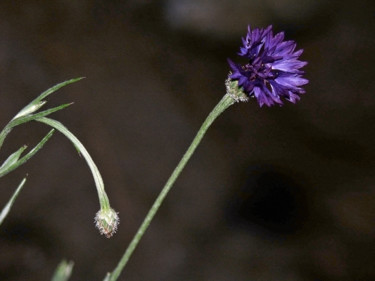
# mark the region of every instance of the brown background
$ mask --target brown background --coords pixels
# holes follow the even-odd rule
[[[285,30],[287,38],[296,40],[305,51],[302,58],[308,61],[306,76],[310,81],[306,88],[307,93],[297,105],[259,109],[255,101],[233,106],[216,121],[173,189],[120,279],[129,281],[136,280],[276,280],[280,281],[339,280],[374,280],[375,195],[374,178],[375,137],[374,52],[375,11],[373,1],[134,1],[70,1],[31,1],[2,1],[0,8],[0,119],[2,127],[27,103],[42,91],[57,83],[74,77],[85,76],[85,80],[65,88],[49,98],[47,107],[73,101],[74,106],[53,115],[74,132],[88,149],[101,171],[112,206],[120,213],[121,221],[118,233],[109,240],[99,235],[93,224],[93,218],[99,206],[90,172],[69,141],[57,132],[38,155],[21,168],[1,179],[0,206],[4,205],[23,176],[28,173],[28,180],[11,213],[0,228],[0,280],[49,280],[55,268],[63,257],[75,261],[72,280],[102,280],[107,272],[114,268],[156,196],[207,115],[224,93],[224,81],[228,72],[227,57],[234,58],[248,24],[263,27],[273,23],[276,32]],[[34,146],[49,130],[43,124],[31,123],[14,130],[8,137],[0,154],[2,160],[23,144]]]

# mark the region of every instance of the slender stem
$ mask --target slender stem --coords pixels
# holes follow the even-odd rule
[[[85,159],[93,175],[94,180],[96,184],[101,209],[109,209],[110,207],[109,200],[104,188],[104,183],[100,173],[96,165],[88,152],[81,142],[61,123],[55,120],[46,117],[36,118],[35,120],[46,124],[54,128],[59,131],[63,134],[70,140]]]
[[[157,212],[159,208],[169,191],[191,157],[208,129],[215,119],[231,105],[236,101],[233,98],[226,94],[222,99],[216,106],[208,116],[202,125],[194,139],[186,152],[173,172],[160,193],[155,201],[137,232],[133,238],[123,256],[114,271],[110,274],[110,278],[105,280],[113,281],[117,280],[123,269],[127,263],[139,242],[143,236],[149,225]]]

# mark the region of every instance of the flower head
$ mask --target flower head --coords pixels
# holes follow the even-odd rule
[[[116,233],[118,227],[119,221],[118,213],[116,212],[111,208],[106,208],[108,209],[100,209],[97,213],[95,217],[95,224],[96,226],[99,230],[101,234],[107,236],[105,237],[110,238],[115,233]]]
[[[228,77],[232,80],[238,80],[238,86],[250,97],[255,97],[260,106],[266,105],[271,106],[275,104],[283,105],[281,97],[293,103],[300,99],[300,95],[306,92],[301,86],[307,84],[308,80],[302,77],[305,71],[299,70],[308,63],[298,60],[303,51],[302,49],[295,51],[296,45],[295,41],[284,41],[284,35],[283,31],[273,36],[272,26],[262,29],[251,29],[249,25],[246,38],[242,38],[243,45],[240,49],[238,55],[247,59],[247,63],[244,65],[237,64],[228,58],[228,61],[232,71]]]

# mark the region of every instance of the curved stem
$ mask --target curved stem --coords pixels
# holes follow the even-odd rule
[[[82,155],[85,159],[92,173],[96,186],[99,198],[101,209],[109,209],[110,205],[109,200],[104,188],[104,183],[100,173],[96,165],[88,152],[81,142],[61,123],[55,120],[46,117],[36,118],[35,120],[46,124],[54,128],[59,131],[63,134],[73,143],[76,148]]]
[[[208,129],[215,119],[231,105],[236,101],[233,98],[227,94],[223,98],[215,107],[208,116],[202,125],[194,139],[186,152],[173,172],[155,201],[137,232],[133,238],[123,256],[115,269],[105,280],[113,281],[117,280],[123,269],[126,265],[131,256],[139,242],[143,236],[148,227],[158,210],[169,191],[191,157]]]

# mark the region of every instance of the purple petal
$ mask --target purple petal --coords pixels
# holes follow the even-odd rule
[[[301,87],[309,82],[307,79],[303,78],[304,72],[302,68],[308,63],[299,59],[304,49],[296,50],[296,43],[291,40],[283,41],[285,37],[284,32],[280,32],[273,36],[272,25],[262,29],[256,28],[252,30],[249,24],[246,37],[242,39],[242,45],[238,55],[247,59],[246,64],[242,65],[234,63],[231,59],[227,59],[232,72],[229,77],[238,81],[239,86],[242,87],[245,93],[256,98],[260,106],[266,105],[271,106],[277,104],[282,105],[282,98],[294,103],[300,99],[300,95],[305,93],[305,90]]]

